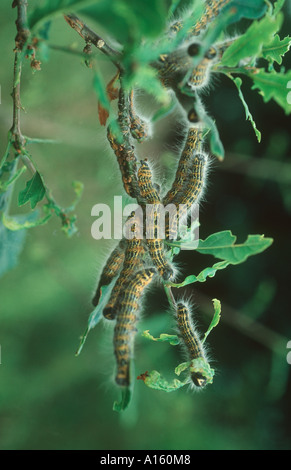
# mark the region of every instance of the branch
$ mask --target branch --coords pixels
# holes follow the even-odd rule
[[[21,153],[21,150],[24,145],[25,140],[21,133],[20,120],[21,105],[20,92],[22,68],[22,65],[24,57],[25,46],[31,33],[28,28],[27,15],[27,8],[28,4],[26,0],[14,0],[12,6],[13,8],[17,7],[17,21],[16,19],[17,34],[15,40],[15,50],[14,48],[15,56],[14,65],[13,88],[12,92],[13,106],[13,123],[10,132],[10,138],[17,153]]]
[[[93,31],[79,18],[75,14],[64,15],[65,19],[70,26],[84,39],[87,44],[92,44],[102,52],[110,58],[110,59],[118,69],[122,69],[117,59],[121,57],[120,53],[112,48],[99,36]]]

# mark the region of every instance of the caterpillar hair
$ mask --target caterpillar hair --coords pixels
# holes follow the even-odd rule
[[[148,138],[150,134],[149,123],[139,117],[136,112],[134,108],[134,92],[132,89],[129,95],[129,106],[130,126],[130,130],[132,137],[138,141],[140,143],[144,141]]]
[[[136,198],[138,194],[137,173],[137,161],[134,149],[130,141],[130,120],[128,111],[129,109],[129,100],[128,93],[125,93],[120,87],[118,105],[118,123],[122,136],[122,142],[120,143],[118,138],[114,133],[111,126],[109,124],[107,131],[107,138],[117,158],[121,173],[125,191],[130,197]]]
[[[145,250],[142,239],[135,239],[130,240],[126,240],[126,247],[124,260],[122,268],[114,286],[111,293],[110,298],[108,302],[103,311],[103,316],[109,320],[114,320],[116,316],[119,305],[118,304],[118,299],[119,295],[123,288],[127,283],[128,278],[137,270],[141,268],[143,263],[143,255],[145,254]]]
[[[159,195],[152,182],[152,176],[150,168],[146,160],[142,161],[138,173],[138,181],[141,195],[147,204],[147,218],[146,222],[147,228],[147,232],[151,234],[155,235],[160,231],[158,230],[159,218],[158,211],[156,210],[156,206],[161,204],[160,202]],[[146,242],[149,253],[153,263],[162,278],[167,281],[175,274],[166,257],[164,245],[164,240],[159,238],[151,238],[146,238]]]
[[[194,36],[198,36],[202,31],[206,29],[209,24],[218,16],[224,7],[233,0],[206,0],[205,5],[205,10],[203,15],[199,21],[193,26],[189,29],[188,34],[189,37]],[[182,30],[184,26],[184,22],[181,20],[176,20],[170,25],[169,29],[169,33],[173,35],[176,34]],[[189,12],[188,16],[192,14]]]
[[[201,358],[205,359],[207,361],[205,352],[202,344],[192,322],[190,310],[189,306],[184,302],[179,301],[176,305],[176,311],[177,325],[180,337],[190,360]],[[207,382],[207,378],[200,372],[191,372],[191,378],[192,382],[198,387],[201,388],[205,386]]]
[[[145,289],[151,282],[156,272],[153,268],[143,270],[139,271],[129,278],[120,295],[118,313],[116,323],[114,330],[114,351],[116,359],[117,370],[115,380],[117,384],[122,387],[128,387],[130,383],[130,362],[132,354],[134,336],[137,330],[135,326],[139,309],[139,301]]]
[[[218,55],[218,50],[213,46],[206,52],[204,57],[198,65],[194,68],[188,81],[188,85],[192,88],[200,88],[207,85],[209,78],[211,66],[214,62]],[[191,48],[196,44],[191,44],[188,49],[189,53],[191,52]]]
[[[196,127],[189,127],[187,135],[185,144],[180,158],[175,177],[173,184],[171,188],[168,192],[163,199],[163,204],[166,205],[172,202],[180,191],[181,191],[189,174],[189,170],[190,162],[192,158],[193,154],[201,149],[202,137],[202,130]]]
[[[125,249],[126,243],[124,239],[122,239],[117,246],[112,252],[107,260],[102,272],[100,278],[94,297],[92,301],[93,305],[96,307],[99,301],[101,292],[100,290],[102,286],[106,286],[110,284],[110,283],[120,270],[124,261],[125,255]]]
[[[223,8],[229,4],[233,0],[206,0],[205,5],[205,11],[203,15],[199,21],[191,28],[189,32],[189,36],[197,36],[212,22],[213,22],[223,9]]]
[[[147,160],[140,160],[140,167],[138,170],[138,183],[141,197],[149,204],[160,204],[160,199],[159,194],[156,188],[152,181],[152,173],[149,165]]]

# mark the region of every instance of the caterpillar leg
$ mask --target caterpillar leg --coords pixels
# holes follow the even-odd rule
[[[152,268],[139,271],[127,280],[126,284],[123,288],[118,301],[119,306],[116,324],[114,330],[114,351],[116,359],[117,371],[115,380],[118,385],[124,387],[129,386],[130,382],[130,362],[132,354],[134,336],[136,332],[136,323],[140,306],[140,300],[145,289],[151,282],[156,272],[154,268]]]

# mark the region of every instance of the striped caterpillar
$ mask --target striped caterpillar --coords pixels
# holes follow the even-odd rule
[[[148,138],[149,136],[149,126],[147,122],[139,117],[135,111],[134,106],[134,93],[132,89],[129,95],[129,105],[130,127],[131,136],[139,142],[142,142]]]
[[[134,198],[137,197],[138,193],[137,176],[136,177],[137,170],[137,166],[136,164],[137,160],[135,155],[134,148],[131,144],[129,136],[130,132],[129,103],[128,94],[120,87],[118,105],[118,123],[122,136],[122,142],[119,142],[119,138],[114,133],[111,125],[108,126],[107,133],[107,138],[117,158],[121,172],[124,188],[128,195]]]
[[[126,247],[124,259],[122,268],[120,273],[112,290],[109,301],[103,311],[103,316],[108,319],[111,320],[115,319],[118,312],[119,307],[118,300],[119,295],[127,281],[127,280],[134,272],[142,267],[143,263],[143,258],[145,253],[145,249],[143,244],[143,240],[134,238],[131,240],[126,240]]]
[[[163,199],[163,204],[166,205],[173,202],[177,197],[183,188],[189,174],[190,162],[195,152],[200,149],[201,144],[202,140],[202,132],[199,128],[195,127],[190,127],[187,136],[185,144],[181,155],[173,184],[171,188],[168,192]]]
[[[189,37],[193,36],[197,36],[219,15],[223,8],[229,4],[232,0],[206,0],[205,5],[205,11],[203,15],[200,20],[194,26],[189,29],[188,34]],[[170,33],[175,34],[182,30],[183,26],[184,26],[183,21],[178,20],[172,23],[169,29]]]
[[[113,278],[117,275],[121,268],[125,257],[125,240],[121,240],[117,246],[112,252],[107,260],[100,277],[100,279],[92,302],[94,306],[97,306],[100,298],[100,291],[101,287],[109,285]]]
[[[203,346],[195,329],[192,323],[190,311],[189,307],[183,302],[178,302],[176,306],[176,312],[177,324],[180,336],[189,357],[189,360],[192,361],[198,359],[204,359],[207,363],[206,355]],[[204,387],[208,383],[208,378],[200,371],[191,371],[191,379],[194,384],[195,385],[200,388]]]
[[[177,232],[178,226],[191,210],[193,204],[198,202],[205,184],[205,173],[207,162],[207,157],[201,153],[202,139],[202,130],[194,127],[190,127],[188,133],[185,145],[181,155],[176,174],[175,179],[171,188],[165,196],[163,202],[165,205],[174,204],[177,210],[177,220],[172,220],[166,215],[166,239],[173,239],[177,238]]]
[[[118,385],[122,387],[127,387],[130,383],[130,363],[132,352],[133,337],[137,330],[135,326],[137,320],[137,316],[139,308],[139,301],[145,289],[151,282],[156,272],[153,268],[138,271],[138,272],[128,279],[120,294],[118,301],[119,306],[116,324],[114,330],[114,350],[117,366],[117,371],[115,380]]]
[[[151,204],[152,205],[150,217],[147,217],[147,226],[149,223],[149,218],[154,226],[146,228],[154,235],[159,231],[158,228],[159,219],[158,212],[158,208],[161,204],[158,192],[155,188],[152,182],[152,176],[150,168],[146,161],[141,161],[141,165],[138,171],[138,181],[141,197],[143,197],[148,205],[147,210]],[[145,240],[153,263],[164,280],[168,280],[174,275],[173,270],[166,258],[164,246],[164,240],[162,239],[152,237]],[[149,211],[147,211],[147,216],[149,215]]]

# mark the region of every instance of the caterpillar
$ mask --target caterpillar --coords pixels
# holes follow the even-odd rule
[[[191,318],[190,309],[185,303],[181,301],[177,303],[176,308],[177,325],[181,339],[187,351],[190,360],[201,358],[206,359],[205,351],[197,333],[192,323]],[[191,372],[191,379],[196,386],[200,388],[204,387],[207,382],[207,378],[200,372]]]
[[[152,181],[152,176],[150,168],[146,160],[140,162],[141,165],[138,171],[138,182],[141,196],[143,197],[148,205],[147,208],[147,232],[155,235],[159,232],[158,228],[159,220],[157,206],[160,206],[160,201],[158,192],[154,187]],[[155,238],[151,237],[146,239],[147,247],[153,263],[156,268],[163,279],[167,281],[173,276],[174,272],[166,258],[163,239]],[[152,205],[152,208],[148,207]]]
[[[134,100],[134,92],[132,89],[129,95],[129,106],[130,126],[130,130],[132,137],[140,142],[142,142],[148,138],[149,136],[149,128],[148,123],[140,118],[135,112],[133,98]]]
[[[130,120],[128,114],[129,103],[128,94],[124,92],[120,87],[118,105],[118,123],[122,136],[122,142],[120,143],[118,138],[114,133],[111,125],[108,126],[107,131],[107,138],[117,158],[121,172],[124,188],[127,194],[133,198],[137,197],[138,192],[137,177],[137,160],[135,155],[134,148],[131,144],[129,136],[130,132]]]
[[[145,199],[146,203],[151,204],[160,204],[160,199],[159,194],[152,182],[152,173],[150,169],[149,165],[146,160],[140,160],[140,166],[138,170],[138,183],[141,197]]]
[[[204,14],[200,20],[194,26],[189,29],[188,36],[197,36],[217,17],[224,7],[228,5],[232,0],[206,0],[205,5],[205,10]],[[171,24],[169,30],[170,34],[175,34],[182,30],[184,25],[182,20],[177,20]]]
[[[174,181],[171,188],[168,192],[163,199],[163,204],[167,205],[173,202],[182,189],[188,176],[190,167],[190,162],[192,157],[195,152],[200,150],[202,139],[202,130],[196,127],[190,127],[188,131],[185,144],[180,158],[175,177]]]
[[[116,318],[118,307],[119,309],[118,300],[119,295],[123,288],[127,283],[128,278],[133,274],[136,270],[141,268],[143,261],[143,257],[145,250],[142,239],[134,239],[126,241],[126,247],[124,260],[122,268],[120,273],[113,288],[108,302],[103,311],[103,316],[109,320],[113,320]]]
[[[145,289],[152,280],[156,272],[152,267],[144,270],[139,271],[129,278],[120,295],[119,304],[119,308],[116,323],[114,330],[114,351],[116,359],[117,370],[115,380],[117,384],[122,387],[127,387],[130,383],[130,363],[132,352],[133,337],[137,330],[135,326],[139,309],[139,301]]]
[[[97,306],[100,298],[100,290],[102,286],[110,285],[110,283],[120,270],[124,261],[125,255],[125,247],[126,243],[124,239],[119,242],[116,248],[112,251],[104,267],[92,302],[94,306]]]
[[[188,81],[188,85],[191,87],[197,87],[195,88],[201,87],[207,83],[210,67],[214,60],[217,56],[218,52],[215,47],[211,47],[206,53],[204,57],[200,63],[194,68]],[[189,46],[188,51],[189,55],[196,55],[195,49],[196,45],[195,43]]]
[[[192,61],[185,47],[181,47],[168,54],[164,54],[160,55],[159,60],[151,64],[158,70],[158,74],[162,84],[167,88],[176,88],[177,84],[182,80],[188,71],[192,64]]]
[[[232,0],[206,0],[205,11],[205,12],[201,19],[196,24],[193,28],[190,29],[189,34],[192,36],[197,36],[217,17],[224,7],[228,5]]]

